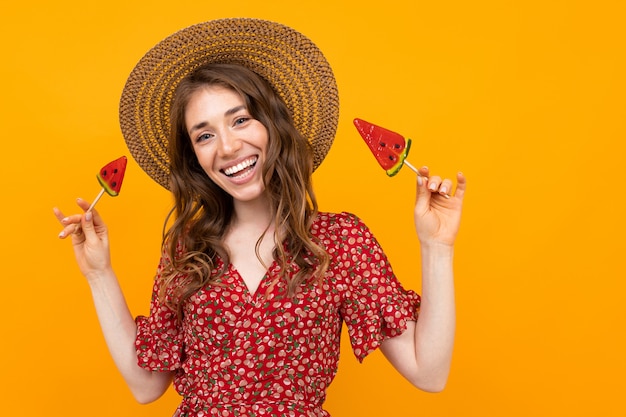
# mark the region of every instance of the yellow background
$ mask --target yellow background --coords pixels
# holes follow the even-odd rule
[[[374,3],[351,0],[209,2],[205,1],[33,1],[5,3],[0,15],[2,160],[0,174],[2,195],[0,335],[0,415],[170,416],[179,401],[175,392],[146,407],[135,404],[108,355],[97,324],[88,289],[74,264],[69,242],[57,240],[59,229],[51,210],[54,205],[72,213],[76,196],[91,199],[100,191],[95,176],[101,166],[127,152],[117,124],[118,99],[127,76],[139,58],[159,40],[185,26],[219,17],[248,16],[280,21],[304,33],[320,46],[335,70],[341,97],[341,115],[336,143],[314,179],[322,210],[351,211],[362,217],[380,239],[404,285],[418,290],[418,246],[411,223],[415,176],[405,167],[395,178],[386,178],[351,124],[357,116],[410,136],[415,141],[408,160],[447,177],[462,169],[470,180],[456,260],[458,330],[451,376],[445,392],[434,395],[416,391],[400,378],[377,351],[359,366],[345,343],[339,373],[328,393],[327,408],[334,417],[371,416],[625,416],[626,367],[624,216],[626,15],[622,1],[477,0],[473,1],[392,0]],[[170,203],[169,195],[155,184],[131,160],[120,197],[104,196],[98,207],[110,226],[114,264],[134,315],[147,313],[153,275],[158,259],[162,221]]]

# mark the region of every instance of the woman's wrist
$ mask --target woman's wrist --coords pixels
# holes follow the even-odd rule
[[[420,241],[420,246],[423,253],[424,251],[444,254],[453,254],[454,250],[454,245],[448,243],[437,241]]]
[[[84,274],[85,277],[90,286],[95,287],[102,283],[111,278],[115,279],[115,274],[110,266],[106,268],[101,270],[92,271],[88,273]]]

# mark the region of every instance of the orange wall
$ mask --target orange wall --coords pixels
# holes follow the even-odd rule
[[[76,197],[93,198],[100,189],[94,175],[103,164],[127,152],[117,124],[118,99],[127,75],[141,55],[162,38],[180,28],[208,19],[243,15],[280,21],[302,31],[321,46],[336,72],[341,96],[341,117],[336,144],[314,178],[323,210],[349,210],[361,216],[379,237],[404,285],[418,290],[418,247],[411,220],[415,178],[407,168],[390,180],[380,170],[352,126],[351,119],[357,116],[409,135],[415,142],[408,161],[448,176],[462,169],[470,180],[457,254],[458,334],[451,377],[445,393],[433,395],[412,390],[376,352],[359,366],[345,343],[338,378],[329,391],[327,407],[335,417],[370,416],[623,416],[626,365],[624,220],[625,134],[625,17],[623,1],[443,1],[399,0],[372,4],[350,0],[209,2],[205,1],[116,1],[99,2],[34,0],[4,5],[0,15],[2,160],[0,171],[2,192],[2,301],[0,305],[1,407],[3,415],[170,416],[178,401],[174,392],[150,406],[135,405],[108,355],[95,318],[88,289],[74,264],[69,243],[55,238],[59,230],[50,210],[55,204],[71,212]],[[114,263],[134,314],[146,313],[159,250],[161,223],[170,203],[169,195],[156,185],[131,160],[120,197],[104,197],[98,207],[110,226]]]

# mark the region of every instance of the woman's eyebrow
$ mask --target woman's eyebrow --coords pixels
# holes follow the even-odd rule
[[[208,124],[208,122],[204,121],[192,126],[189,130],[189,134],[193,133],[195,131],[203,128],[207,126]]]
[[[229,116],[235,114],[240,111],[246,109],[246,105],[240,105],[227,110],[224,114],[225,116]],[[209,123],[206,121],[202,121],[195,125],[190,128],[189,131],[190,134],[196,130],[198,130],[208,126]]]
[[[225,116],[229,116],[247,108],[246,107],[245,105],[241,105],[230,109],[225,112]]]

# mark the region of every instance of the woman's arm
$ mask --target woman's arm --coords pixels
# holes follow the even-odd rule
[[[64,228],[58,237],[63,238],[71,237],[75,255],[80,270],[86,278],[91,290],[96,311],[107,345],[114,361],[136,399],[141,403],[147,403],[156,400],[166,391],[172,380],[173,372],[152,372],[138,367],[135,346],[135,341],[137,330],[136,324],[129,310],[123,294],[111,265],[107,228],[96,211],[65,217],[61,211],[55,208],[55,215]],[[90,206],[85,200],[78,200],[78,205],[85,211]]]
[[[452,187],[452,182],[438,177],[428,178],[428,168],[421,168],[417,189],[417,199],[415,207],[415,224],[421,247],[422,299],[418,322],[409,322],[407,330],[400,335],[384,341],[381,345],[382,352],[399,372],[416,387],[426,391],[437,392],[443,389],[447,381],[451,363],[455,329],[455,309],[453,267],[454,242],[459,228],[463,198],[466,186],[465,178],[460,172],[457,176],[457,188],[453,196],[446,198]]]

